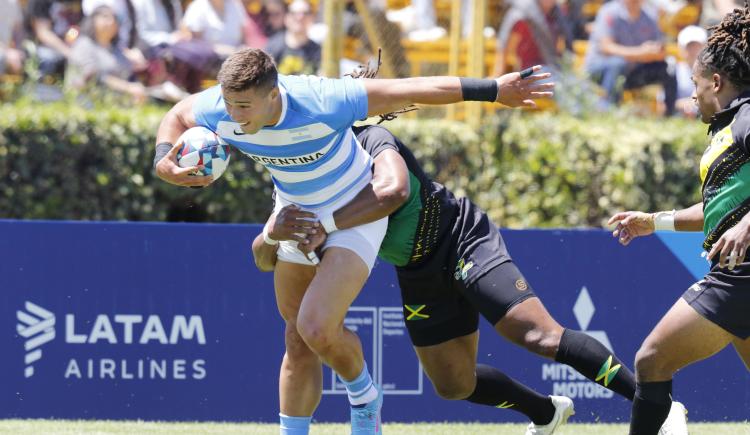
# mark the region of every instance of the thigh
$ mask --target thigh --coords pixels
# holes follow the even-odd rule
[[[428,346],[415,346],[415,350],[425,372],[435,386],[456,383],[473,383],[476,361],[479,333],[476,331],[465,336],[455,338],[436,345]]]
[[[557,348],[564,329],[549,313],[538,297],[532,297],[524,300],[510,309],[506,315],[495,324],[495,330],[501,335],[513,343],[523,346],[530,346],[535,343],[539,346],[538,351],[551,358],[557,353]]]
[[[493,325],[498,324],[510,311],[523,302],[532,298],[538,301],[531,286],[512,261],[507,261],[492,268],[462,290],[465,296],[482,315]],[[542,306],[541,311],[547,312]],[[540,302],[534,306],[541,306]],[[520,319],[520,314],[515,317]]]
[[[639,352],[642,356],[657,362],[658,366],[664,368],[666,372],[672,373],[694,362],[710,357],[721,350],[735,338],[731,334],[714,323],[704,318],[681,298],[672,307],[660,321],[645,340]],[[639,380],[662,380],[660,379],[642,379],[639,373]]]
[[[735,338],[733,342],[733,346],[744,363],[748,371],[750,371],[750,338],[745,339]]]
[[[329,326],[337,326],[342,324],[350,306],[361,290],[369,274],[369,269],[362,259],[355,253],[348,249],[337,247],[332,247],[327,250],[320,263],[314,276],[302,298],[302,303],[299,309],[299,316],[314,320],[318,323],[324,323]]]
[[[279,260],[274,270],[274,283],[277,306],[282,318],[287,321],[294,321],[296,318],[305,293],[316,273],[316,267],[302,265]]]

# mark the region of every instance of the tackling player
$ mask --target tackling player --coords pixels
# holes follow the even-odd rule
[[[383,127],[353,127],[360,142],[374,160],[373,181],[355,199],[333,215],[337,227],[346,228],[389,216],[388,229],[378,254],[383,260],[395,265],[404,306],[404,319],[416,352],[439,396],[451,400],[466,400],[474,403],[523,412],[531,421],[526,434],[551,434],[573,414],[573,403],[568,397],[543,396],[519,383],[493,367],[477,363],[479,314],[486,318],[500,335],[534,353],[571,366],[588,378],[632,400],[635,389],[635,380],[632,373],[598,341],[581,332],[563,328],[550,315],[511,259],[498,229],[481,209],[465,198],[458,199],[442,185],[429,179],[407,147]],[[313,215],[288,206],[271,217],[266,226],[268,234],[275,238],[283,239],[293,236],[297,219],[310,219]],[[264,242],[263,235],[259,235],[253,242],[253,253],[259,269],[268,271],[274,268],[276,248]],[[325,232],[309,236],[312,242],[303,249],[311,249],[325,237]],[[676,426],[685,414],[675,413]],[[308,353],[309,365],[314,366],[314,355]]]

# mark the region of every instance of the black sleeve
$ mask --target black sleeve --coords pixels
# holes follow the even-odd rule
[[[392,149],[399,153],[399,148],[395,136],[386,129],[378,126],[368,125],[369,126],[353,127],[354,132],[363,148],[370,154],[373,159],[377,157],[382,152],[388,149]]]

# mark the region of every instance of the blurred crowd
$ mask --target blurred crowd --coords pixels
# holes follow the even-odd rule
[[[282,74],[315,74],[321,71],[321,45],[326,33],[322,11],[324,1],[289,0],[0,0],[0,78],[16,77],[83,92],[104,90],[130,97],[135,104],[150,100],[175,101],[210,84],[224,57],[243,47],[263,48],[274,58]],[[491,9],[483,34],[495,42],[494,76],[540,63],[560,78],[566,74],[566,58],[579,58],[578,67],[597,87],[601,109],[617,105],[629,90],[657,85],[663,113],[693,115],[691,65],[708,38],[706,29],[744,0],[495,0],[500,7]],[[381,31],[396,39],[419,43],[446,39],[449,24],[438,12],[443,0],[417,0],[407,1],[373,0],[364,2],[372,14],[383,18]],[[361,23],[353,1],[347,2],[342,28],[350,35]],[[460,0],[463,35],[471,31],[471,0]]]

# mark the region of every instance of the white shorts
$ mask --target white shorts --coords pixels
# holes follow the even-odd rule
[[[339,247],[349,249],[359,256],[366,265],[369,273],[373,267],[381,244],[387,230],[388,218],[386,217],[377,221],[351,228],[338,230],[329,235],[322,249],[325,250],[331,247]],[[296,241],[280,241],[277,256],[279,260],[304,265],[315,265],[308,257],[298,249]],[[282,207],[290,204],[277,194],[274,212],[278,212]],[[331,213],[341,207],[337,204],[332,208],[324,208],[309,211],[319,214]]]

